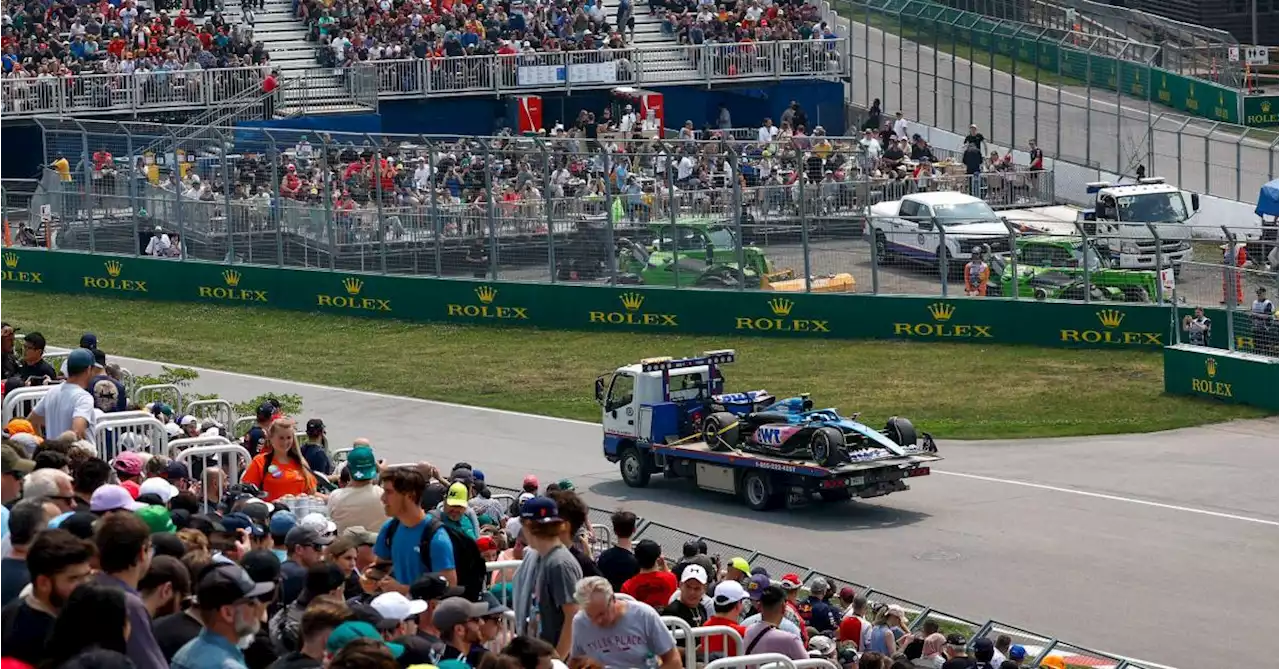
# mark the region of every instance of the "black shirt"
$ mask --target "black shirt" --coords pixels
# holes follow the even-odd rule
[[[948,660],[943,664],[942,669],[971,669],[977,665],[976,660],[966,656],[962,656]]]
[[[29,365],[24,361],[20,361],[17,367],[16,375],[23,380],[24,383],[33,378],[46,377],[50,379],[56,379],[58,375],[57,371],[49,362],[42,358],[33,365]]]
[[[469,652],[464,655],[464,653],[451,645],[446,645],[440,660],[441,662],[452,659],[459,659],[465,661],[470,667],[479,667],[486,652],[483,646],[472,646]]]
[[[280,596],[277,601],[283,606],[287,606],[295,600],[300,595],[305,584],[307,569],[291,559],[281,563],[281,573]]]
[[[24,587],[30,583],[30,574],[24,559],[12,558],[4,558],[0,563],[0,606],[8,605],[12,601],[18,597]]]
[[[594,576],[603,576],[596,564],[579,549],[576,547],[571,547],[570,552],[577,561],[582,571],[583,577]]]
[[[663,611],[662,615],[678,617],[689,623],[691,626],[696,627],[703,625],[706,621],[708,616],[704,607],[700,604],[691,607],[683,603],[680,599],[677,600],[667,605]]]
[[[55,623],[55,617],[31,607],[25,599],[16,599],[0,611],[0,629],[3,635],[0,639],[5,657],[12,657],[34,666],[46,657],[45,643]]]
[[[187,643],[196,637],[202,629],[201,623],[185,612],[178,612],[155,620],[152,625],[153,635],[166,661],[172,662],[174,655]]]
[[[620,592],[625,581],[639,573],[639,564],[632,551],[622,547],[614,546],[602,552],[597,559],[597,566],[602,576],[610,582],[616,592]]]
[[[298,652],[293,652],[281,657],[270,665],[268,669],[312,669],[324,666],[322,662]]]
[[[964,139],[964,144],[967,145],[971,144],[977,147],[981,152],[982,146],[986,141],[985,137],[980,133],[966,135]]]

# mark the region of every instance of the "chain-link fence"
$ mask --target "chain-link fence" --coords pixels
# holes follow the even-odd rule
[[[878,605],[900,605],[908,614],[906,623],[912,632],[920,632],[927,624],[934,625],[944,634],[961,633],[970,643],[984,637],[995,640],[1006,635],[1011,643],[1022,645],[1027,653],[1027,666],[1038,666],[1049,657],[1059,658],[1069,667],[1108,667],[1112,669],[1143,669],[1144,664],[1060,641],[1053,636],[1035,633],[993,620],[982,622],[936,610],[926,604],[901,597],[833,575],[816,571],[799,563],[758,552],[746,547],[720,541],[640,518],[632,541],[651,540],[660,545],[669,564],[674,565],[682,558],[686,544],[705,545],[705,554],[724,571],[731,559],[741,557],[754,569],[764,569],[775,582],[787,574],[796,574],[804,584],[817,577],[825,578],[833,588],[833,595],[848,586],[869,602],[869,610]],[[591,507],[588,519],[594,536],[612,536],[610,518],[614,512]],[[495,497],[517,499],[521,490],[489,485]],[[593,542],[593,546],[602,546],[602,542]],[[807,598],[807,589],[800,595]]]
[[[1175,289],[1175,342],[1209,347],[1213,341],[1225,341],[1228,350],[1276,358],[1280,327],[1275,303],[1279,280],[1273,264],[1267,269],[1254,268],[1244,244],[1222,244],[1224,260],[1218,263],[1196,262],[1180,262],[1180,283]],[[1216,323],[1203,312],[1206,307],[1224,309],[1226,322]],[[1219,339],[1212,336],[1213,328],[1225,328],[1226,337]],[[1271,249],[1273,263],[1275,246]]]

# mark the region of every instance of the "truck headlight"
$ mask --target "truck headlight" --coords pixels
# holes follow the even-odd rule
[[[1139,249],[1137,245],[1133,243],[1129,243],[1125,242],[1127,243],[1122,243],[1120,249],[1121,253],[1130,254],[1136,254],[1140,253]]]

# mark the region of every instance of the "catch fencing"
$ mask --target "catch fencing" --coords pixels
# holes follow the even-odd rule
[[[1179,265],[1182,280],[1174,291],[1175,302],[1183,307],[1181,319],[1175,314],[1174,340],[1176,344],[1211,346],[1213,341],[1224,342],[1227,350],[1252,354],[1269,358],[1277,358],[1277,343],[1280,339],[1280,323],[1275,305],[1278,287],[1277,272],[1223,263],[1184,262]],[[1223,310],[1223,322],[1216,324],[1204,312],[1205,308]],[[1213,327],[1226,328],[1226,338],[1213,337]],[[1188,308],[1197,310],[1188,314]]]
[[[1064,642],[1051,635],[1040,634],[995,620],[980,621],[940,611],[923,603],[904,598],[836,575],[811,569],[798,563],[759,552],[743,546],[693,534],[660,523],[639,519],[633,541],[652,540],[662,546],[664,555],[670,565],[678,562],[687,543],[704,543],[707,547],[707,555],[723,569],[731,558],[742,557],[754,568],[764,568],[775,582],[785,574],[794,573],[800,576],[803,584],[816,577],[827,579],[836,593],[847,585],[871,604],[901,605],[908,614],[908,628],[913,632],[921,630],[926,621],[936,622],[945,633],[958,632],[965,635],[971,645],[979,638],[989,638],[994,642],[998,635],[1009,635],[1015,644],[1023,645],[1028,650],[1028,666],[1038,666],[1048,657],[1061,657],[1067,664],[1118,669],[1157,669],[1153,666]],[[610,528],[612,511],[591,507],[588,519],[593,528]],[[519,496],[521,490],[489,485],[495,495]],[[742,666],[738,664],[713,664],[708,666]]]
[[[822,4],[828,21],[855,37],[849,104],[865,112],[879,99],[885,124],[900,110],[910,123],[965,135],[971,123],[994,144],[1022,149],[1034,138],[1048,157],[1132,178],[1141,164],[1148,174],[1166,176],[1175,185],[1230,199],[1250,201],[1264,182],[1275,178],[1277,139],[1274,116],[1245,111],[1239,90],[1197,79],[1195,66],[1188,64],[1182,74],[1157,67],[1185,67],[1160,59],[1161,49],[1131,40],[991,18],[923,0],[833,0]],[[1242,127],[1245,117],[1259,120],[1260,128]]]

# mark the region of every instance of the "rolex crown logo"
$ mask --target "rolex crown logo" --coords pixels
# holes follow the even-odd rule
[[[780,316],[785,316],[790,314],[794,306],[794,302],[788,299],[779,297],[768,301],[768,305],[774,314]]]
[[[490,286],[484,285],[475,289],[475,293],[477,297],[482,304],[489,304],[493,302],[498,294],[498,290]]]
[[[1102,325],[1108,328],[1114,328],[1119,326],[1122,322],[1125,316],[1124,312],[1114,309],[1105,309],[1097,312],[1097,316]]]
[[[1206,358],[1205,363],[1207,376],[1211,378],[1216,376],[1216,360],[1213,358]]]
[[[620,299],[625,309],[630,312],[634,312],[640,309],[645,299],[643,295],[633,292],[625,293],[620,296]]]
[[[231,287],[237,287],[241,279],[241,275],[237,270],[228,269],[223,272],[222,275],[226,284]]]
[[[1264,113],[1269,113],[1271,110],[1271,104],[1268,100],[1261,103],[1261,111]]]
[[[9,268],[16,268],[19,263],[19,256],[15,253],[4,253],[3,258],[4,265]]]
[[[956,307],[950,304],[939,302],[928,305],[928,310],[932,317],[937,321],[949,321],[956,311]]]
[[[104,263],[106,271],[110,277],[118,277],[122,271],[122,264],[118,261],[111,260]]]
[[[351,295],[358,295],[363,287],[363,281],[354,277],[348,277],[342,281],[345,290]]]

